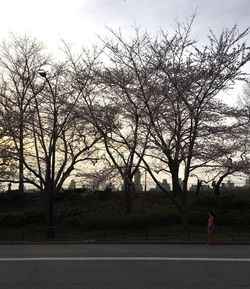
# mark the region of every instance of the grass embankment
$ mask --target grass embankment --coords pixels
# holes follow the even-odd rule
[[[182,232],[180,225],[180,217],[178,211],[172,207],[168,200],[164,195],[156,193],[147,193],[143,196],[139,194],[136,195],[134,201],[134,213],[130,215],[124,215],[124,205],[123,196],[119,194],[101,195],[103,194],[85,195],[68,193],[56,200],[55,207],[55,235],[56,239],[65,240],[74,240],[76,241],[85,240],[153,240],[198,241],[206,241],[206,234],[207,212],[213,208],[216,218],[216,223],[219,228],[218,236],[225,241],[250,241],[250,198],[248,195],[237,197],[233,194],[216,197],[208,195],[193,199],[190,204],[190,229],[188,233]],[[1,195],[0,202],[1,211],[0,216],[0,241],[41,241],[45,240],[46,226],[44,220],[44,215],[43,204],[38,196],[25,195],[23,196],[13,194],[9,195]]]

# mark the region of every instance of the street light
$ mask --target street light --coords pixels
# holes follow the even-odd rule
[[[48,221],[47,236],[46,234],[47,239],[54,239],[55,235],[54,218],[54,203],[55,183],[54,185],[55,179],[55,154],[56,130],[57,116],[55,108],[56,103],[55,102],[56,98],[50,82],[47,76],[45,71],[42,70],[38,72],[40,76],[44,78],[48,85],[53,99],[53,105],[54,109],[53,114],[53,120],[52,141],[52,149],[51,153],[52,161],[50,171],[50,187],[49,204]]]

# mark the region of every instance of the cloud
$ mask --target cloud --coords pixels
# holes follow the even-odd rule
[[[250,0],[212,0],[208,1],[196,0],[72,0],[45,0],[41,1],[25,0],[10,0],[1,2],[0,35],[6,35],[9,30],[16,32],[31,32],[35,36],[51,44],[59,41],[60,36],[73,43],[81,43],[97,39],[96,34],[102,35],[106,33],[105,25],[117,29],[119,28],[130,33],[134,24],[138,25],[152,33],[159,30],[160,27],[166,30],[171,30],[174,23],[174,19],[178,17],[180,21],[184,21],[186,17],[190,17],[197,9],[197,16],[193,26],[195,38],[204,39],[208,33],[210,27],[217,33],[225,26],[230,27],[237,23],[242,30],[249,25]]]

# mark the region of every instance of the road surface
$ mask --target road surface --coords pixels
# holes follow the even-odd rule
[[[157,244],[34,244],[32,245],[0,245],[0,289],[7,289],[85,289],[123,289],[127,288],[142,289],[167,289],[221,289],[225,288],[236,289],[250,289],[250,245],[179,245]]]

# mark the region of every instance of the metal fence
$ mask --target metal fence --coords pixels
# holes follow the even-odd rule
[[[179,230],[171,230],[157,231],[149,227],[145,227],[144,229],[138,231],[126,230],[115,230],[117,231],[109,230],[85,231],[80,229],[78,230],[55,230],[55,239],[49,241],[72,242],[162,242],[193,243],[207,243],[207,234],[205,230],[199,230],[196,228],[192,228],[186,232]],[[5,236],[1,234],[0,238],[0,242],[43,242],[48,241],[46,238],[46,230],[42,231],[37,231],[32,235],[25,232],[17,234],[17,232],[9,233]],[[246,230],[226,229],[215,234],[216,237],[224,243],[250,243],[250,229]]]

